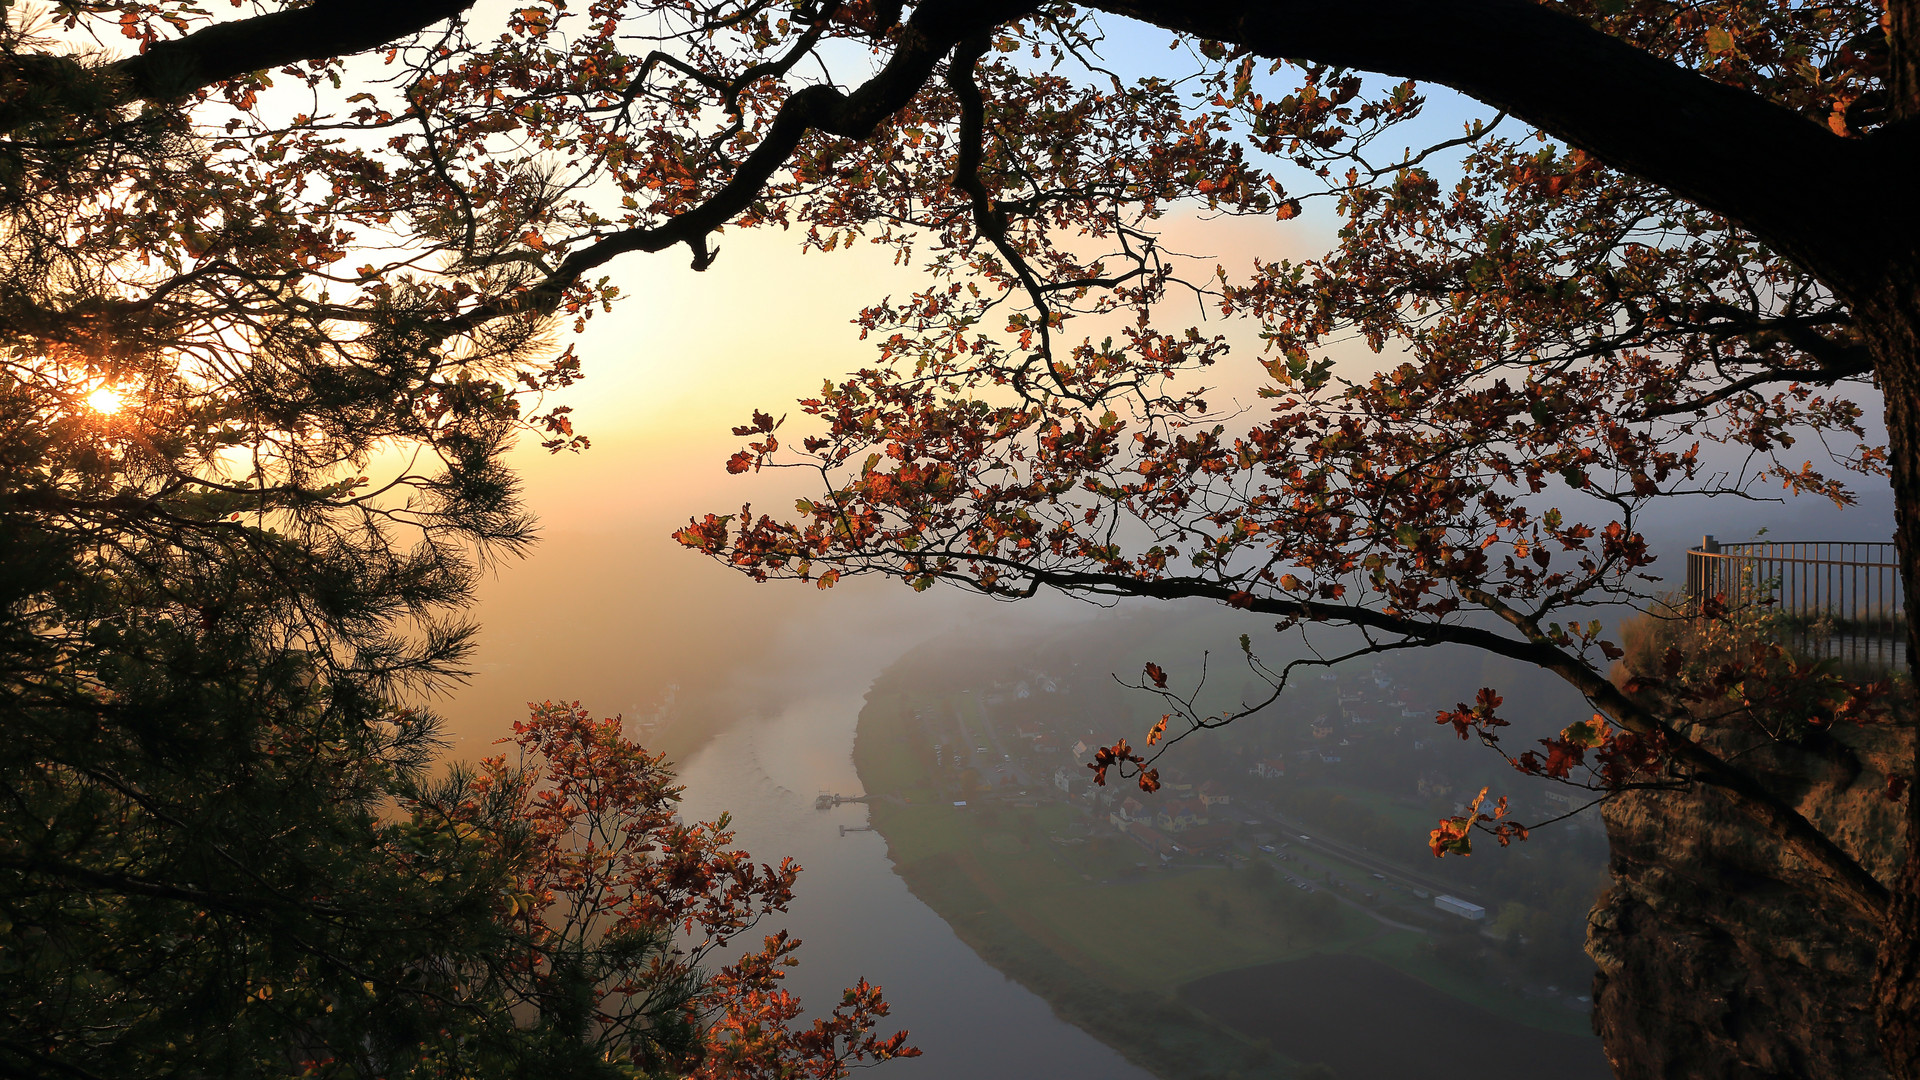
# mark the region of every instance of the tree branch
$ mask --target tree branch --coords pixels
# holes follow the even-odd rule
[[[1151,580],[1088,572],[1044,570],[970,553],[952,553],[958,558],[1000,563],[1029,575],[1034,589],[1041,585],[1061,591],[1143,596],[1165,599],[1204,598],[1255,612],[1325,623],[1345,623],[1431,641],[1465,645],[1539,667],[1560,676],[1626,730],[1663,739],[1673,759],[1692,771],[1696,779],[1727,792],[1735,806],[1806,862],[1812,871],[1827,881],[1852,913],[1876,924],[1886,918],[1892,893],[1859,862],[1790,805],[1747,774],[1688,737],[1590,667],[1547,642],[1536,629],[1517,623],[1525,641],[1471,625],[1413,620],[1374,609],[1287,598],[1251,596],[1224,583],[1188,578]],[[935,552],[912,553],[923,560]]]
[[[1511,114],[1625,172],[1658,184],[1753,231],[1853,301],[1878,287],[1879,269],[1903,238],[1879,217],[1861,218],[1840,192],[1872,189],[1883,156],[1866,140],[1841,138],[1793,111],[1660,58],[1533,0],[1238,0],[1201,4],[1183,0],[1096,0],[1094,7],[1173,30],[1240,45],[1269,58],[1299,58],[1445,85]]]
[[[116,62],[109,68],[124,79],[129,100],[169,100],[183,97],[203,87],[251,72],[295,63],[356,54],[390,44],[467,10],[475,0],[316,0],[311,5],[209,26],[178,39],[156,43],[139,55]]]
[[[942,57],[960,40],[1028,13],[1034,5],[1014,0],[983,4],[936,0],[918,7],[900,35],[898,47],[880,72],[849,94],[820,83],[797,91],[782,105],[761,141],[729,180],[705,202],[656,226],[618,231],[568,255],[547,279],[523,292],[473,309],[435,328],[445,335],[460,333],[497,318],[516,314],[552,312],[567,289],[590,271],[623,254],[636,251],[656,252],[683,243],[694,249],[696,270],[712,263],[704,238],[749,207],[809,133],[816,131],[858,141],[867,138],[891,115],[908,104],[924,88]]]

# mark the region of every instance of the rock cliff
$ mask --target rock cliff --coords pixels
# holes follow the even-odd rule
[[[1620,1080],[1759,1080],[1763,1078],[1883,1078],[1869,994],[1876,930],[1824,901],[1818,881],[1716,792],[1703,789],[1629,793],[1615,799],[1606,810],[1614,882],[1590,916],[1588,951],[1597,964],[1594,1022]],[[1699,727],[1689,734],[1725,754],[1739,753],[1767,782],[1887,882],[1905,853],[1897,805],[1883,798],[1887,776],[1910,746],[1911,729],[1884,725],[1847,730],[1811,746],[1748,746],[1732,733]]]

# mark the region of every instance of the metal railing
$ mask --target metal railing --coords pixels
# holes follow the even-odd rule
[[[1711,534],[1686,554],[1686,595],[1695,608],[1713,598],[1731,610],[1763,609],[1779,618],[1800,646],[1816,654],[1869,663],[1904,663],[1906,648],[1905,595],[1892,542],[1766,542],[1718,543]]]

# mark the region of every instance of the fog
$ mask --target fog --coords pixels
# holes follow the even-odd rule
[[[575,426],[594,443],[586,453],[553,456],[526,446],[513,455],[543,534],[528,556],[490,565],[472,615],[483,626],[470,680],[439,700],[457,758],[487,754],[530,700],[577,700],[597,715],[625,714],[649,744],[682,763],[690,813],[734,812],[743,845],[763,859],[797,854],[808,867],[792,919],[809,944],[798,986],[816,998],[863,975],[889,988],[897,1023],[914,1030],[929,1057],[890,1067],[906,1077],[1147,1075],[1054,1016],[1046,1003],[988,967],[895,877],[883,840],[833,831],[864,820],[864,808],[815,815],[812,788],[858,787],[851,763],[853,720],[870,683],[896,659],[932,640],[1005,647],[1009,642],[1080,639],[1115,620],[1191,622],[1189,655],[1106,655],[1116,671],[1134,672],[1149,658],[1190,679],[1204,647],[1230,657],[1248,618],[1137,601],[1105,614],[1079,601],[1051,597],[1007,605],[943,586],[922,594],[880,579],[846,579],[830,591],[795,582],[757,584],[669,539],[690,515],[731,512],[748,502],[777,511],[808,492],[798,471],[729,476],[722,465],[740,441],[727,430],[758,408],[779,416],[821,383],[867,363],[871,354],[848,322],[862,304],[911,287],[914,277],[871,252],[799,256],[790,236],[726,234],[717,264],[703,275],[688,271],[677,251],[624,268],[627,303],[591,322],[581,343],[586,379],[551,402],[573,406]],[[1766,528],[1769,539],[1882,539],[1891,533],[1890,500],[1870,479],[1860,506],[1843,512],[1821,501],[1675,500],[1643,523],[1669,580],[1679,577],[1684,548],[1705,532],[1740,541]],[[1227,261],[1317,241],[1312,232],[1186,221],[1180,247]],[[1564,724],[1579,700],[1542,691],[1527,700]],[[1252,371],[1250,328],[1236,326],[1239,362]],[[1150,701],[1115,710],[1115,719],[1158,710]],[[1302,722],[1282,708],[1252,723]],[[1261,642],[1269,658],[1296,646]],[[1344,354],[1347,369],[1379,358]],[[1461,685],[1482,674],[1473,657]],[[1004,1035],[988,1043],[972,1036],[983,1029]],[[1464,762],[1475,748],[1449,749]],[[1243,686],[1243,671],[1221,685]]]
[[[795,677],[829,678],[854,637],[899,649],[962,626],[1000,635],[1038,619],[1075,618],[1088,611],[1079,601],[1041,598],[1011,606],[943,587],[918,595],[892,582],[849,580],[826,592],[795,581],[759,584],[675,544],[668,536],[692,515],[733,510],[748,502],[779,511],[810,490],[799,471],[729,476],[722,464],[741,442],[728,431],[757,408],[786,415],[796,399],[871,360],[850,321],[861,305],[914,286],[919,278],[874,250],[801,255],[794,237],[771,231],[724,235],[719,260],[703,274],[690,271],[678,250],[623,266],[625,303],[589,322],[580,344],[587,378],[550,402],[571,406],[576,427],[594,442],[584,453],[552,455],[526,445],[513,454],[543,536],[529,556],[493,565],[472,614],[484,625],[474,678],[440,703],[462,748],[494,738],[531,698],[576,698],[596,711],[640,714],[656,708],[674,685],[684,712],[714,719],[772,705]],[[1843,509],[1814,498],[1694,498],[1661,501],[1640,522],[1670,582],[1680,579],[1685,548],[1709,532],[1726,542],[1752,538],[1880,540],[1892,534],[1891,493],[1876,477],[1859,477],[1860,505]],[[1227,263],[1317,251],[1326,239],[1317,228],[1187,218],[1171,222],[1169,247]],[[1210,379],[1234,401],[1252,403],[1257,342],[1245,320],[1225,328],[1237,351]],[[1351,346],[1335,351],[1349,374],[1383,361]],[[1705,457],[1730,472],[1743,467],[1737,452],[1710,446]],[[1877,438],[1879,401],[1862,400]],[[1240,631],[1223,627],[1223,645]]]

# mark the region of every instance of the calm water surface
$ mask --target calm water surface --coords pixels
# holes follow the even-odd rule
[[[860,793],[850,753],[864,689],[886,664],[879,658],[863,676],[845,672],[835,687],[797,688],[793,700],[774,716],[739,722],[681,764],[684,815],[710,821],[723,810],[733,813],[737,844],[765,862],[791,855],[804,867],[786,926],[805,943],[787,986],[823,1013],[838,1001],[840,989],[863,977],[881,986],[893,1009],[886,1032],[904,1026],[924,1057],[886,1064],[875,1076],[908,1080],[1063,1078],[1150,1080],[1149,1074],[1077,1028],[1056,1018],[1045,1001],[999,973],[974,954],[893,872],[881,836],[867,831],[840,835],[838,826],[866,826],[867,810],[857,803],[823,811],[812,806],[818,792]]]

